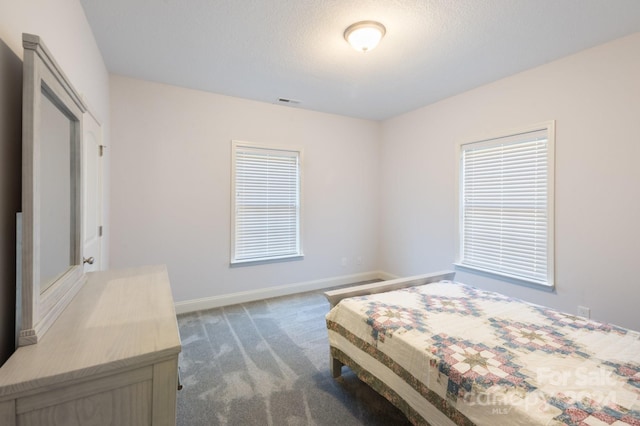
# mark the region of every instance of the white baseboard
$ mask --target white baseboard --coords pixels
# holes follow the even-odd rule
[[[175,309],[177,314],[181,314],[247,302],[309,291],[317,290],[364,281],[376,279],[387,280],[395,277],[383,271],[372,271],[355,274],[297,283],[272,287],[256,290],[233,293],[222,295],[177,302],[175,304]]]

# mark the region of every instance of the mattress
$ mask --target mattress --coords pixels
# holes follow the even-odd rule
[[[522,425],[640,425],[640,333],[623,328],[586,319],[451,281],[440,282],[384,293],[344,299],[326,315],[332,357],[353,369],[359,377],[401,409],[414,424],[494,425],[499,424]]]

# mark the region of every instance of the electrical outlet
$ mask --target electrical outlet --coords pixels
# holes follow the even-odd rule
[[[357,255],[356,260],[357,265],[362,265],[363,260],[362,256],[358,256]]]
[[[577,314],[580,316],[587,318],[590,318],[590,308],[582,306],[578,306],[577,310]]]
[[[347,266],[348,261],[347,257],[342,257],[341,264],[343,267]]]

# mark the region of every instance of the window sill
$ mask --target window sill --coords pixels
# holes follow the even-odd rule
[[[239,267],[258,265],[265,264],[285,262],[292,261],[297,261],[305,259],[303,254],[298,254],[296,255],[279,257],[275,258],[260,258],[256,259],[236,260],[232,260],[230,263],[230,267],[234,268]]]
[[[471,266],[460,263],[454,263],[455,268],[487,277],[504,281],[518,285],[550,292],[555,292],[555,283],[547,283],[525,278],[515,276],[494,271]]]

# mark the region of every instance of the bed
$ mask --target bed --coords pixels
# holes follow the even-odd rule
[[[361,379],[399,408],[413,424],[454,425],[594,425],[640,426],[640,333],[623,328],[586,319],[452,281],[455,273],[447,271],[325,292],[332,308],[326,317],[328,330],[333,377],[340,377],[343,366],[348,366]]]

